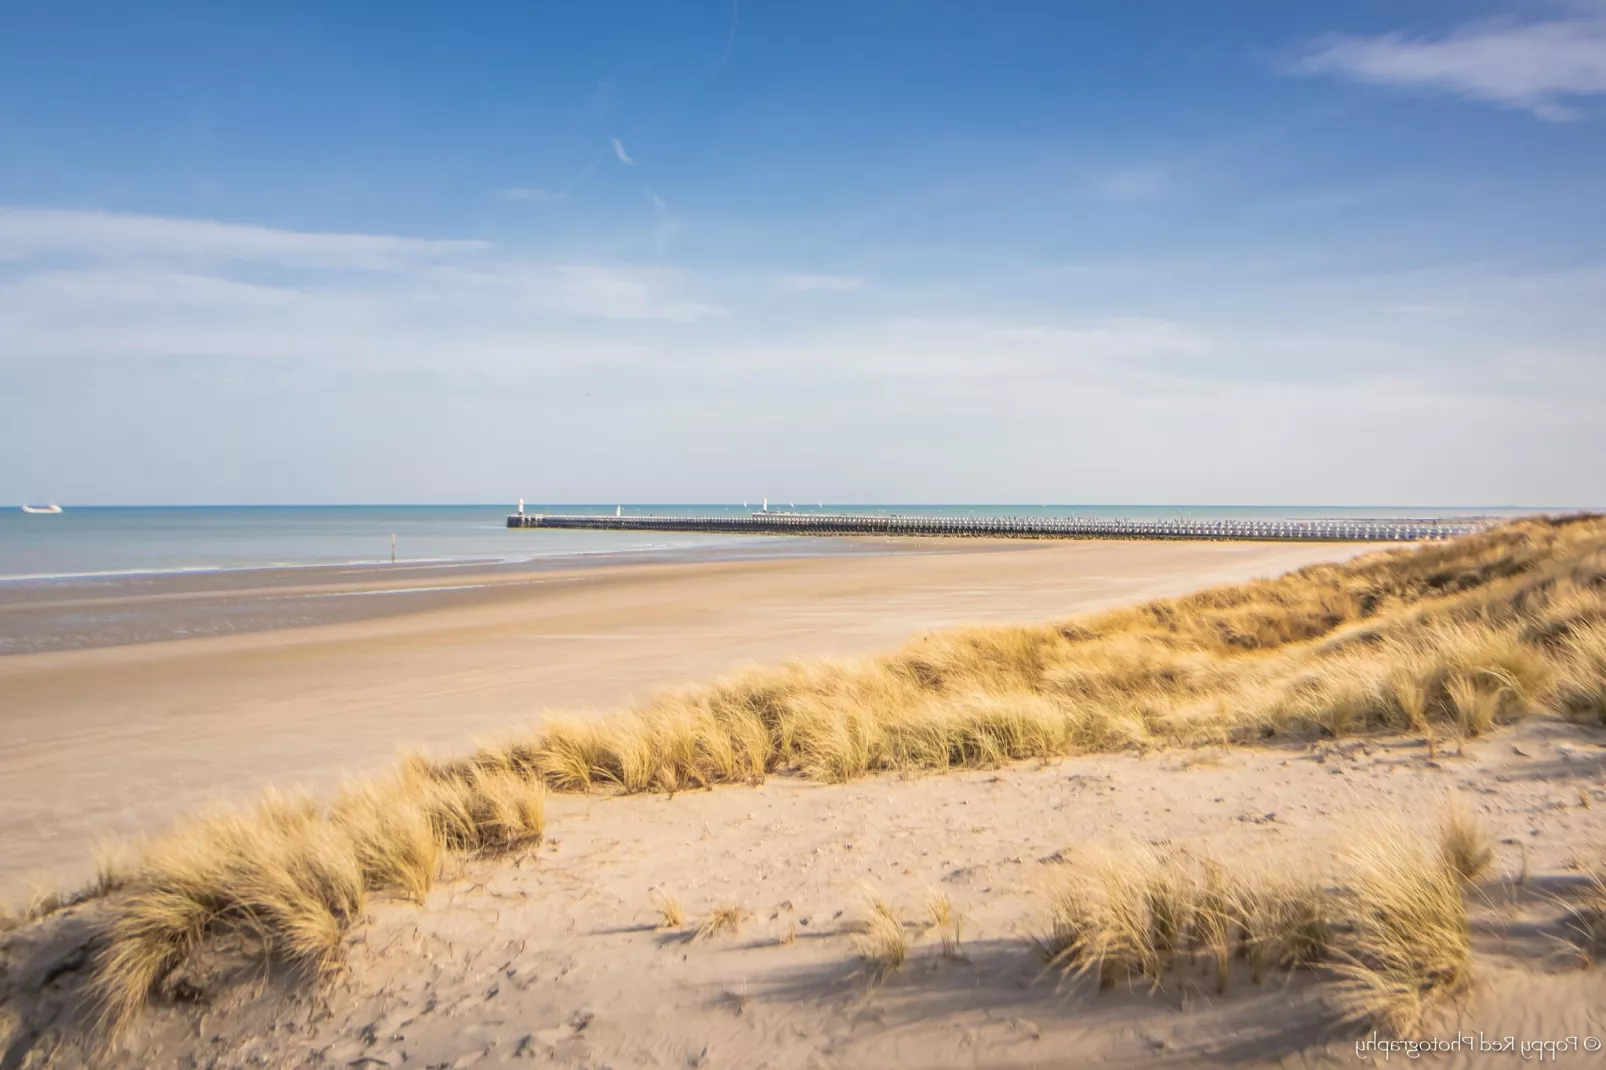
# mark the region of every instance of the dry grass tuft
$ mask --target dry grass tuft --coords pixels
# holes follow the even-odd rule
[[[345,936],[360,914],[370,892],[387,891],[422,902],[446,852],[498,853],[540,840],[544,827],[544,784],[505,767],[466,763],[436,764],[414,758],[391,778],[347,788],[330,806],[269,793],[253,809],[216,812],[183,824],[149,847],[135,868],[114,871],[120,888],[101,935],[92,984],[100,1025],[111,1034],[127,1023],[165,977],[210,939],[229,936],[250,948],[266,963],[282,965],[309,976],[327,976],[339,966]]]
[[[868,915],[853,935],[855,946],[870,967],[874,981],[879,983],[901,968],[907,959],[911,944],[911,940],[902,920],[893,908],[884,900],[872,893],[867,897]]]
[[[326,975],[336,966],[344,934],[364,905],[367,887],[349,840],[308,801],[269,795],[253,812],[223,812],[194,821],[151,849],[109,924],[104,948],[97,959],[94,981],[102,1023],[114,1027],[136,1012],[151,990],[208,936],[227,933],[252,942],[266,960],[283,963],[315,975]]]
[[[753,915],[745,908],[735,904],[727,904],[716,907],[702,922],[694,932],[693,940],[711,939],[725,932],[738,933],[743,923]]]
[[[1353,848],[1355,871],[1346,898],[1352,929],[1343,962],[1336,966],[1340,979],[1335,989],[1335,1004],[1347,1021],[1361,1023],[1400,1036],[1418,1030],[1435,1001],[1465,989],[1471,978],[1470,928],[1459,875],[1440,852],[1424,848],[1401,829],[1378,830]]]
[[[681,906],[676,898],[665,893],[660,892],[653,894],[654,908],[658,916],[658,929],[680,929],[684,926],[685,920]]]
[[[96,876],[91,885],[92,894],[98,896],[110,895],[126,886],[138,865],[138,853],[135,847],[125,842],[109,839],[102,839],[96,843],[92,851]]]
[[[964,915],[955,909],[949,897],[941,891],[934,889],[928,893],[925,906],[928,926],[939,934],[944,957],[956,960],[964,959],[961,945],[965,919]]]
[[[30,922],[50,916],[60,910],[71,901],[70,897],[63,895],[43,879],[35,881],[31,884],[27,900],[22,912],[23,919]]]
[[[1488,834],[1474,816],[1459,806],[1453,806],[1446,813],[1441,822],[1438,833],[1438,843],[1441,858],[1461,880],[1470,883],[1477,881],[1487,870],[1494,857],[1493,843]]]
[[[1600,962],[1606,951],[1606,873],[1597,870],[1589,875],[1589,885],[1574,911],[1573,928],[1578,940],[1578,951],[1584,966],[1592,966]]]
[[[1218,991],[1226,991],[1233,949],[1252,937],[1245,885],[1212,860],[1178,852],[1158,853],[1142,845],[1122,848],[1091,847],[1052,867],[1043,886],[1048,907],[1046,931],[1034,941],[1047,962],[1069,978],[1093,978],[1101,989],[1120,983],[1146,983],[1151,990],[1160,987],[1166,973],[1180,962],[1203,958],[1211,965]]]
[[[1309,879],[1230,871],[1213,860],[1178,851],[1160,853],[1142,845],[1087,847],[1050,866],[1041,884],[1047,906],[1044,930],[1033,942],[1047,962],[1067,977],[1093,979],[1100,988],[1139,984],[1156,991],[1183,965],[1204,965],[1220,993],[1229,986],[1233,959],[1246,963],[1255,984],[1274,971],[1326,966],[1334,975],[1330,995],[1343,1019],[1401,1035],[1419,1028],[1433,1003],[1466,987],[1470,977],[1470,932],[1460,877],[1438,850],[1425,848],[1404,830],[1390,829],[1365,839],[1354,848],[1347,884],[1330,890]],[[1580,917],[1606,918],[1606,881],[1601,881],[1600,913]],[[1606,931],[1603,921],[1585,935],[1592,940]]]
[[[1331,959],[1335,936],[1335,906],[1329,893],[1313,879],[1283,875],[1269,876],[1262,874],[1242,881],[1235,907],[1243,939],[1242,950],[1251,967],[1252,980],[1259,984],[1271,971],[1289,971],[1314,967]]]

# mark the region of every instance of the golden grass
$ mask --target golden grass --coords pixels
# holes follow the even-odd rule
[[[902,919],[887,902],[874,893],[867,895],[867,915],[853,934],[853,941],[861,956],[870,967],[873,979],[878,983],[900,969],[907,960],[911,941]]]
[[[1047,962],[1069,978],[1093,978],[1100,989],[1123,983],[1158,988],[1174,967],[1201,959],[1209,965],[1218,992],[1228,989],[1230,962],[1236,951],[1264,944],[1265,954],[1280,958],[1271,945],[1290,945],[1280,904],[1265,899],[1269,888],[1256,893],[1242,876],[1232,875],[1212,859],[1177,851],[1158,853],[1142,845],[1122,848],[1089,847],[1050,868],[1042,886],[1048,905],[1045,932],[1034,941]]]
[[[1598,870],[1588,875],[1589,883],[1574,913],[1573,928],[1578,941],[1578,952],[1584,966],[1592,966],[1600,962],[1606,951],[1606,872]]]
[[[1344,1020],[1403,1035],[1419,1028],[1432,1004],[1467,987],[1471,971],[1470,931],[1461,879],[1441,851],[1424,847],[1408,833],[1393,828],[1359,840],[1352,851],[1345,883],[1328,889],[1313,881],[1226,868],[1214,860],[1181,851],[1158,852],[1143,845],[1088,846],[1051,865],[1041,879],[1045,907],[1042,932],[1032,941],[1049,965],[1071,979],[1089,978],[1101,989],[1121,984],[1158,990],[1184,967],[1203,965],[1219,993],[1228,990],[1234,960],[1245,961],[1256,984],[1270,972],[1321,966],[1330,972],[1330,1000]]]
[[[106,1024],[126,1022],[164,975],[214,935],[231,933],[252,939],[266,958],[320,974],[336,967],[343,938],[370,892],[424,900],[449,853],[506,851],[542,836],[544,791],[666,791],[759,780],[782,771],[833,782],[880,772],[986,767],[1012,761],[1161,745],[1220,745],[1393,730],[1468,738],[1539,709],[1606,725],[1606,518],[1525,520],[1444,544],[1401,550],[1047,625],[974,628],[932,635],[887,655],[751,669],[710,685],[665,692],[638,708],[601,720],[550,720],[542,730],[453,761],[409,760],[387,778],[350,786],[328,805],[269,798],[256,808],[190,821],[104,877],[97,891],[110,894],[94,982]],[[1149,952],[1116,943],[1087,949],[1101,975],[1153,974]],[[1194,904],[1189,937],[1222,952],[1213,906]],[[1242,916],[1265,924],[1296,925],[1300,911],[1278,899]],[[1291,939],[1265,961],[1300,957],[1303,937]]]
[[[254,809],[220,811],[185,823],[149,847],[137,866],[116,878],[123,883],[103,928],[92,984],[100,1023],[110,1033],[128,1022],[162,980],[210,939],[228,935],[245,943],[265,961],[323,977],[338,967],[345,935],[361,913],[370,891],[390,891],[421,902],[446,851],[500,852],[540,839],[544,825],[544,783],[505,766],[465,763],[434,766],[414,758],[391,778],[350,787],[328,806],[269,793]]]
[[[679,929],[683,927],[685,922],[683,910],[677,899],[670,895],[661,892],[654,895],[654,909],[658,916],[658,929]]]
[[[966,917],[953,906],[950,898],[943,892],[934,889],[928,893],[925,905],[927,925],[938,933],[941,943],[943,957],[958,960],[963,960],[962,939]]]
[[[750,911],[738,904],[726,904],[717,907],[700,923],[693,935],[693,940],[702,940],[711,939],[725,932],[738,933],[743,923],[752,916]]]
[[[1494,856],[1493,843],[1486,831],[1474,816],[1459,806],[1452,806],[1442,819],[1438,834],[1439,851],[1443,860],[1460,879],[1467,882],[1475,882],[1486,872]]]
[[[1352,927],[1343,961],[1335,967],[1340,978],[1335,989],[1335,1003],[1345,1019],[1403,1036],[1418,1029],[1435,1001],[1464,989],[1471,980],[1471,937],[1461,878],[1440,852],[1426,848],[1399,829],[1387,829],[1361,840],[1353,849],[1354,875],[1348,889],[1347,911]]]
[[[1010,761],[1134,747],[1244,743],[1275,738],[1310,739],[1389,729],[1468,739],[1543,707],[1598,721],[1606,712],[1606,520],[1587,518],[1522,521],[1446,544],[1378,553],[1348,564],[1314,566],[1277,579],[1217,589],[1050,625],[974,628],[933,635],[887,655],[748,670],[706,686],[664,692],[640,707],[603,721],[556,721],[536,735],[509,745],[556,790],[666,791],[759,779],[781,770],[835,782],[879,772],[996,766]]]

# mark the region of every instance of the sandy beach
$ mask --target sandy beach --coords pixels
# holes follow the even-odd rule
[[[352,947],[350,965],[324,998],[300,990],[225,993],[198,1017],[187,1005],[150,1011],[126,1057],[201,1051],[219,1067],[696,1067],[873,1070],[884,1067],[1301,1067],[1408,1064],[1404,1055],[1358,1061],[1355,1030],[1337,1025],[1313,977],[1292,975],[1255,983],[1239,968],[1223,993],[1201,965],[1180,968],[1164,989],[1060,984],[1029,943],[1044,925],[1043,871],[1062,853],[1093,843],[1180,848],[1268,871],[1332,877],[1339,858],[1368,827],[1404,816],[1425,837],[1452,799],[1467,807],[1497,843],[1491,878],[1472,910],[1480,965],[1475,990],[1421,1039],[1478,1031],[1528,1041],[1606,1036],[1606,972],[1582,970],[1561,909],[1586,881],[1575,871],[1577,847],[1606,835],[1605,753],[1597,732],[1531,723],[1433,762],[1417,740],[1376,740],[1331,747],[1080,757],[1046,766],[823,786],[780,777],[763,785],[666,796],[555,799],[548,843],[518,859],[469,864],[422,906],[382,903]],[[906,966],[879,984],[866,968],[854,937],[874,894],[907,921],[913,941]],[[964,920],[957,955],[945,955],[937,933],[921,932],[932,893],[944,894]],[[1463,1049],[1434,1056],[1432,1065],[1453,1069],[1528,1065],[1519,1057]],[[725,905],[747,912],[736,931],[693,940],[696,925]],[[684,909],[683,926],[661,928],[654,906],[669,896]],[[1600,1065],[1582,1050],[1548,1061],[1561,1066]]]
[[[318,570],[178,578],[76,593],[71,610],[92,621],[110,607],[184,616],[199,603],[297,595],[329,622],[240,634],[0,657],[0,711],[7,743],[0,756],[8,803],[0,817],[0,890],[16,896],[33,880],[70,883],[87,875],[93,841],[152,832],[213,798],[248,799],[267,783],[327,791],[342,777],[384,766],[405,745],[452,751],[536,720],[547,710],[606,711],[674,683],[708,677],[745,664],[888,648],[921,631],[970,623],[1039,620],[1353,556],[1360,548],[1342,545],[1104,542],[899,542],[849,553],[796,559],[635,565],[535,573],[504,570]],[[0,606],[0,612],[34,612],[47,597],[36,590]],[[329,618],[336,602],[361,605],[366,619]]]
[[[470,762],[420,761],[321,810],[274,804],[187,830],[80,901],[37,907],[0,942],[0,1060],[65,1070],[112,1064],[226,1067],[773,1067],[1288,1067],[1401,1061],[1418,1044],[1441,1066],[1591,1065],[1606,1036],[1600,956],[1606,952],[1606,746],[1598,722],[1600,523],[1524,527],[1289,577],[1301,564],[1356,559],[1365,547],[1097,542],[933,545],[843,556],[413,577],[412,584],[472,593],[466,601],[354,621],[0,658],[0,679],[27,739],[5,770],[36,801],[6,833],[37,868],[78,875],[93,832],[153,830],[211,798],[247,799],[268,783],[322,793],[390,761],[400,740],[448,756],[560,710],[579,719],[545,727],[541,752],[494,746]],[[345,845],[380,844],[401,865],[415,841],[391,837],[417,799],[462,799],[464,820],[507,836],[423,860],[424,884],[384,883],[325,930],[285,925],[334,906],[281,907],[291,880],[333,896]],[[794,747],[787,763],[719,780],[633,781],[622,763],[643,737],[670,771],[678,724],[703,726],[706,770],[760,710],[776,717],[763,745]],[[102,1034],[90,1023],[112,946],[163,949],[142,934],[192,931],[171,904],[195,902],[212,937],[156,964],[121,1032]],[[1083,736],[1003,760],[963,750],[985,730],[1022,739],[1049,726],[1020,679],[1078,690],[1078,707],[1051,707]],[[776,672],[665,698],[650,712],[594,721],[658,690],[757,663],[881,651],[906,642],[898,656],[799,666],[780,700]],[[833,773],[830,728],[879,717],[881,754],[946,732],[936,756]],[[224,600],[288,588],[278,574],[121,597]],[[335,951],[315,973],[261,950],[303,931]],[[382,576],[302,575],[293,597],[387,589]],[[1121,736],[1121,717],[1142,690],[1169,698],[1144,737]],[[1435,681],[1448,697],[1432,722],[1409,724],[1411,688]],[[583,785],[563,756],[583,738],[597,740]],[[1282,581],[1171,600],[1199,588],[1280,574]],[[853,695],[841,713],[814,714],[815,693]],[[723,713],[673,720],[717,692]],[[952,628],[1073,618],[1066,627]],[[534,754],[544,781],[531,787],[517,754]],[[1496,683],[1476,693],[1445,672]]]

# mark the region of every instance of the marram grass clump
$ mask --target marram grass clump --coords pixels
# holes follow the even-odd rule
[[[1423,845],[1399,829],[1385,829],[1360,841],[1351,852],[1354,874],[1345,903],[1352,927],[1343,961],[1335,967],[1340,977],[1334,1000],[1345,1019],[1379,1028],[1395,1035],[1407,1035],[1419,1029],[1434,1003],[1467,987],[1471,978],[1471,932],[1463,889],[1463,875],[1445,853]]]
[[[165,978],[210,939],[233,937],[266,962],[325,977],[339,966],[345,938],[372,892],[389,892],[421,902],[448,852],[502,852],[540,840],[544,826],[544,783],[510,768],[470,763],[437,765],[413,758],[390,778],[352,786],[328,805],[270,794],[252,809],[220,811],[185,822],[148,848],[109,905],[91,982],[100,1024],[111,1033],[127,1023]]]
[[[1217,993],[1229,989],[1232,961],[1243,959],[1257,982],[1269,972],[1313,965],[1326,959],[1331,946],[1332,916],[1329,898],[1315,881],[1230,870],[1214,858],[1180,850],[1160,852],[1142,845],[1086,847],[1048,868],[1039,881],[1046,905],[1043,930],[1033,941],[1047,963],[1068,979],[1088,979],[1102,989],[1121,984],[1158,990],[1172,973],[1186,966],[1204,964]]]
[[[1139,844],[1083,847],[1049,866],[1038,880],[1045,905],[1034,945],[1050,967],[1070,980],[1086,979],[1101,989],[1122,985],[1157,991],[1191,968],[1202,967],[1218,993],[1228,991],[1235,961],[1242,962],[1257,985],[1273,973],[1319,969],[1326,981],[1329,1000],[1340,1019],[1401,1036],[1419,1029],[1434,1006],[1470,983],[1472,952],[1463,876],[1439,844],[1425,845],[1407,830],[1389,827],[1358,838],[1350,850],[1343,878],[1337,885],[1325,885],[1311,878],[1237,868],[1182,850],[1160,852]]]

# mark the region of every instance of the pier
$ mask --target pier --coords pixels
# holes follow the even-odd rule
[[[508,528],[536,528],[788,535],[886,535],[891,536],[1276,541],[1373,542],[1416,542],[1448,539],[1481,530],[1485,525],[1475,521],[1296,519],[1272,520],[1137,520],[1084,517],[973,516],[967,517],[765,512],[737,516],[567,515],[518,512],[507,517]]]

